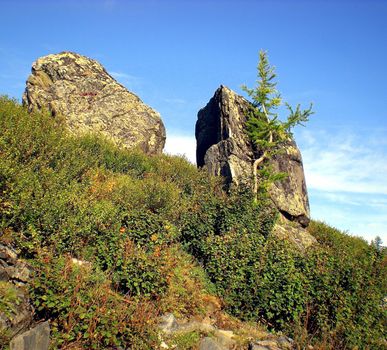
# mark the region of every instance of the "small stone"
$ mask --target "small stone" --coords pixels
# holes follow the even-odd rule
[[[290,338],[285,336],[281,336],[276,340],[278,345],[283,349],[289,349],[289,350],[293,348],[293,345],[294,341]]]
[[[277,347],[278,344],[277,343],[275,340],[263,340],[255,343],[259,344],[258,345],[270,347]]]
[[[48,350],[49,346],[50,338],[50,331],[49,322],[47,321],[40,324],[34,328],[22,334],[17,336],[11,341],[10,346],[10,350]]]
[[[28,300],[22,298],[24,297],[22,295],[19,299],[19,301],[23,301],[24,305],[23,304],[19,305],[22,307],[24,306],[26,308],[20,308],[18,309],[16,314],[14,315],[10,321],[12,327],[17,328],[21,328],[25,327],[26,323],[28,327],[28,325],[31,321],[31,317],[32,317],[30,308],[28,308],[28,303],[27,305]]]
[[[281,350],[278,346],[277,342],[273,340],[264,340],[260,341],[255,341],[254,343],[250,343],[249,348],[249,350]]]
[[[251,350],[271,350],[268,347],[255,344],[250,344],[248,349]]]
[[[191,322],[180,324],[176,332],[183,333],[187,333],[195,331],[199,331],[203,333],[209,333],[215,331],[215,327],[208,323],[203,322],[191,321]]]
[[[72,258],[71,260],[74,265],[76,265],[86,267],[91,267],[91,262],[83,260],[75,259],[77,258]]]
[[[177,330],[179,327],[177,322],[176,319],[172,313],[167,313],[160,318],[159,329],[165,333],[168,334],[170,334]]]
[[[0,281],[8,281],[9,279],[9,275],[7,271],[7,268],[2,266],[1,262],[2,263],[4,262],[0,261]]]
[[[234,333],[232,331],[222,330],[216,330],[214,333],[214,335],[219,343],[222,344],[222,345],[230,348],[231,346],[235,345],[236,341],[232,338],[234,337]]]
[[[4,260],[10,264],[14,264],[17,258],[17,253],[12,249],[11,248],[4,245],[0,244],[0,259],[3,260]]]
[[[18,261],[14,267],[8,267],[7,271],[11,279],[17,280],[23,282],[28,282],[28,281],[30,277],[30,270],[26,264],[22,262]]]
[[[162,343],[161,341],[160,347],[163,349],[169,349],[169,346],[163,341]]]
[[[206,337],[202,339],[199,344],[199,350],[228,350],[228,347],[223,346],[213,339],[213,338],[210,337]]]
[[[218,335],[226,337],[231,338],[234,336],[234,332],[229,330],[222,330],[220,329],[216,331],[216,335],[217,333]]]
[[[7,320],[5,314],[0,312],[0,331],[2,331],[7,328]]]

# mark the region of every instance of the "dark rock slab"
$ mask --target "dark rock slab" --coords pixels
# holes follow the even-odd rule
[[[227,185],[252,184],[252,166],[255,159],[259,157],[259,151],[253,145],[246,131],[245,125],[247,112],[252,108],[251,103],[225,86],[221,86],[203,109],[199,110],[195,133],[197,144],[197,166],[206,168],[211,174],[224,177]],[[308,226],[310,219],[309,203],[301,154],[294,140],[289,140],[275,157],[271,160],[271,164],[275,171],[288,173],[286,178],[273,184],[270,190],[270,196],[281,217],[277,225],[276,230],[281,237],[285,236],[301,247],[306,247],[315,242],[314,238],[308,234],[304,228]]]

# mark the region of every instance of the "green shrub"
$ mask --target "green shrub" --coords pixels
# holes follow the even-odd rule
[[[122,255],[124,255],[115,268],[113,280],[114,280],[119,291],[127,295],[142,296],[147,297],[156,298],[163,294],[167,288],[166,274],[164,272],[163,260],[160,256],[160,249],[148,252],[140,247],[136,246],[129,241],[126,245]]]
[[[223,296],[227,309],[233,314],[243,319],[260,321],[278,329],[283,329],[287,325],[297,320],[301,315],[307,296],[304,286],[305,275],[297,268],[297,256],[290,246],[272,237],[268,239],[258,234],[250,234],[230,233],[225,235],[215,235],[207,238],[203,252],[203,263],[206,271],[217,287],[219,293]]]
[[[242,319],[260,321],[277,330],[284,330],[298,339],[306,332],[308,341],[319,345],[324,344],[324,348],[337,349],[355,348],[364,349],[382,349],[387,313],[382,301],[386,294],[387,266],[385,256],[373,246],[361,239],[352,237],[320,223],[312,222],[310,228],[311,233],[315,235],[319,243],[305,253],[301,253],[288,243],[276,239],[270,235],[266,237],[258,232],[250,232],[240,227],[234,231],[232,223],[227,227],[229,231],[216,230],[216,213],[223,215],[227,210],[214,209],[206,214],[214,217],[208,229],[203,222],[199,227],[201,231],[193,231],[195,235],[203,235],[187,245],[202,263],[211,280],[215,285],[219,294],[223,297],[228,310]],[[195,220],[199,220],[199,215],[192,213],[187,227],[196,227]],[[232,216],[226,218],[224,222],[233,223]],[[243,224],[242,219],[237,225]]]
[[[154,323],[158,313],[176,310],[181,315],[200,313],[207,289],[222,296],[227,310],[243,319],[265,322],[269,328],[287,331],[301,342],[311,342],[323,348],[383,349],[382,339],[387,317],[383,299],[387,293],[387,252],[320,223],[312,222],[309,229],[319,243],[302,254],[290,245],[276,239],[270,233],[276,218],[275,212],[266,197],[255,198],[248,189],[240,188],[225,192],[221,181],[197,169],[182,158],[163,155],[147,156],[136,150],[120,150],[110,141],[95,135],[71,136],[66,132],[63,121],[44,113],[30,114],[14,101],[0,97],[0,233],[2,241],[12,242],[35,267],[36,275],[31,286],[31,299],[35,304],[38,318],[50,318],[53,326],[54,345],[60,347],[101,348],[121,346],[144,349],[154,346]],[[70,262],[72,258],[86,260],[90,263],[80,268]]]
[[[201,198],[202,193],[211,193],[216,183],[182,158],[165,156],[149,157],[138,151],[119,149],[108,140],[92,135],[76,137],[67,134],[61,122],[43,113],[31,115],[14,101],[2,98],[0,102],[0,209],[1,235],[14,244],[35,267],[36,275],[31,290],[31,299],[36,305],[38,318],[52,319],[55,345],[103,348],[120,344],[140,349],[148,347],[152,340],[150,330],[158,313],[154,303],[165,310],[174,305],[179,312],[199,312],[201,291],[194,299],[183,290],[186,283],[188,290],[197,292],[204,290],[205,276],[188,272],[199,268],[187,263],[187,259],[177,260],[182,253],[177,243],[180,236],[181,214],[192,207],[191,197]],[[110,296],[104,301],[111,312],[103,317],[96,301],[104,293]],[[87,260],[91,271],[71,265],[71,258]],[[142,319],[135,313],[147,312]],[[138,331],[145,324],[145,333]],[[130,328],[125,328],[123,318]]]
[[[203,194],[201,198],[196,202],[194,197],[192,210],[187,211],[182,215],[181,226],[181,239],[185,244],[188,250],[201,260],[205,254],[204,250],[207,248],[206,238],[214,236],[221,236],[227,234],[233,233],[242,235],[247,233],[263,237],[268,235],[272,228],[276,218],[275,213],[269,201],[263,198],[255,202],[252,192],[245,188],[233,189],[227,196],[224,194],[216,196],[212,193]]]
[[[80,348],[91,349],[104,349],[108,347],[116,347],[122,345],[142,349],[153,348],[156,339],[152,329],[152,323],[156,322],[157,314],[153,305],[142,301],[121,296],[111,288],[111,283],[105,274],[89,265],[79,266],[73,263],[70,257],[55,258],[48,254],[44,254],[39,260],[35,260],[34,267],[37,272],[30,286],[30,294],[33,301],[38,318],[51,319],[52,343],[52,348],[65,347],[71,344],[76,345]]]
[[[191,331],[191,332],[179,334],[174,336],[171,341],[172,344],[176,345],[177,350],[178,349],[185,350],[189,350],[196,349],[198,344],[200,340],[200,333],[197,331]]]
[[[362,349],[383,349],[382,339],[385,333],[387,314],[387,309],[382,306],[382,302],[387,292],[387,265],[382,261],[386,258],[372,246],[362,239],[349,236],[320,222],[312,222],[309,229],[318,239],[320,246],[310,251],[306,258],[308,262],[309,293],[308,314],[305,323],[310,334],[319,334],[322,339],[326,333],[330,335],[332,346],[336,348],[353,348],[357,346]]]
[[[6,315],[6,316],[10,316],[12,313],[16,312],[16,307],[19,302],[20,302],[17,288],[16,286],[9,282],[4,281],[0,281],[0,313],[2,313]]]

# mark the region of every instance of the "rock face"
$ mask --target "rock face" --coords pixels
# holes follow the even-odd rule
[[[206,168],[211,174],[224,176],[228,185],[232,184],[251,183],[253,161],[257,158],[257,152],[254,148],[245,130],[246,116],[251,106],[248,101],[225,86],[221,86],[204,108],[199,111],[195,134],[197,142],[197,166]],[[314,238],[303,229],[308,226],[310,220],[309,205],[301,155],[294,141],[290,140],[283,150],[271,160],[271,164],[276,171],[288,173],[287,178],[273,184],[270,190],[270,197],[281,215],[275,230],[279,236],[285,236],[301,247],[308,246],[314,242]]]
[[[31,325],[33,317],[33,310],[30,305],[27,288],[27,284],[30,278],[30,269],[25,262],[20,259],[14,249],[9,246],[0,244],[0,295],[2,307],[0,311],[0,333],[5,332],[7,337],[11,338],[15,335],[27,329]]]
[[[196,126],[195,134],[197,142],[197,149],[196,154],[198,167],[206,167],[211,174],[225,176],[227,183],[239,184],[242,181],[247,181],[251,175],[251,161],[254,157],[252,149],[252,145],[248,136],[244,131],[245,116],[249,108],[249,103],[243,97],[239,96],[226,87],[222,86],[215,92],[213,97],[205,107],[199,111]]]
[[[49,110],[53,116],[60,115],[64,116],[69,129],[73,132],[98,132],[110,138],[118,144],[128,148],[137,147],[150,154],[162,153],[165,142],[165,129],[159,114],[141,101],[137,96],[130,92],[109,75],[100,63],[84,56],[69,52],[60,53],[39,58],[32,66],[32,73],[28,78],[25,92],[23,96],[23,104],[27,105],[30,111],[45,109]]]

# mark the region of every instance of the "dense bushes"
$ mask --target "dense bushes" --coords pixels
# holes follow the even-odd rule
[[[79,138],[67,135],[62,125],[46,115],[28,115],[25,110],[11,101],[3,100],[1,104],[1,139],[1,159],[0,174],[1,184],[2,228],[8,227],[24,237],[26,244],[22,247],[27,252],[37,245],[53,246],[58,253],[68,252],[80,256],[84,254],[83,249],[90,249],[96,240],[110,239],[121,234],[127,235],[141,245],[151,242],[152,236],[157,235],[157,242],[171,240],[179,217],[191,205],[189,199],[193,192],[198,196],[203,192],[211,192],[214,186],[209,179],[187,162],[177,157],[148,157],[141,153],[119,150],[109,141],[89,135]]]
[[[90,135],[76,138],[68,134],[61,122],[43,114],[30,115],[14,101],[3,98],[0,102],[0,176],[1,240],[12,243],[35,267],[37,276],[30,293],[39,310],[37,317],[47,317],[54,320],[53,334],[58,343],[69,344],[73,342],[86,348],[118,344],[141,348],[154,345],[148,331],[138,332],[130,325],[133,320],[140,330],[156,320],[160,312],[175,311],[181,314],[202,312],[201,296],[205,294],[206,277],[196,271],[200,270],[178,244],[180,232],[179,225],[181,215],[191,207],[191,197],[216,191],[218,184],[181,158],[164,156],[148,157],[140,152],[120,150],[107,140]],[[92,306],[98,298],[94,293],[101,288],[115,297],[109,301],[113,313],[102,316]],[[132,311],[124,313],[128,301],[135,305],[152,305],[152,312],[147,314],[147,319],[139,320]],[[81,315],[74,315],[70,306],[73,302],[71,290],[79,289],[79,305],[88,310],[89,318],[80,320]],[[88,332],[79,339],[80,328],[95,322],[93,316],[107,324],[98,334]],[[70,264],[72,258],[88,261],[92,267],[90,274],[80,274]],[[107,334],[108,328],[121,320],[125,319],[129,328],[123,333]],[[68,327],[70,312],[74,325]],[[60,281],[66,271],[68,280]],[[81,276],[83,285],[76,286]]]
[[[34,266],[37,273],[31,285],[30,292],[38,318],[51,319],[51,327],[53,336],[51,346],[55,348],[62,347],[96,349],[102,349],[126,344],[134,348],[143,349],[149,348],[152,343],[156,345],[156,335],[151,323],[156,321],[153,315],[156,311],[153,303],[130,298],[125,298],[111,288],[111,284],[106,275],[98,269],[89,265],[79,266],[73,263],[69,256],[55,258],[48,254],[42,254],[39,259],[34,260]]]
[[[383,300],[387,293],[387,254],[359,238],[351,237],[322,223],[311,222],[310,231],[318,240],[321,246],[310,251],[306,257],[309,265],[308,275],[310,286],[308,286],[310,296],[308,302],[308,314],[305,320],[309,333],[329,337],[332,348],[352,348],[356,347],[372,349],[384,349],[386,344],[382,342],[385,332],[387,323],[387,308],[383,307]]]
[[[387,278],[386,255],[369,245],[361,239],[348,236],[321,223],[312,222],[310,229],[320,243],[303,254],[289,244],[270,235],[266,238],[257,233],[225,231],[220,234],[211,233],[202,240],[197,240],[198,247],[190,248],[203,263],[206,271],[224,299],[228,310],[242,319],[262,321],[271,328],[283,330],[295,337],[300,344],[316,343],[327,349],[345,349],[358,347],[362,349],[384,349],[383,337],[385,333],[387,310],[382,304],[387,291],[386,285]]]
[[[61,121],[42,114],[30,115],[14,101],[2,98],[0,102],[0,239],[16,246],[35,268],[36,275],[31,286],[31,297],[36,307],[38,318],[52,319],[54,345],[78,348],[103,348],[120,345],[143,349],[154,347],[154,325],[159,314],[172,310],[179,315],[190,315],[202,312],[206,292],[222,295],[227,310],[243,319],[260,321],[275,329],[282,329],[293,335],[301,346],[309,342],[321,344],[321,348],[382,348],[381,339],[386,326],[386,308],[381,307],[386,291],[386,258],[383,252],[361,240],[346,235],[321,223],[311,223],[310,231],[320,243],[303,254],[270,234],[276,216],[266,198],[255,201],[249,190],[241,188],[224,193],[220,180],[208,176],[181,158],[161,155],[150,157],[136,151],[120,150],[109,141],[92,135],[73,137],[67,133]],[[73,258],[90,262],[80,266],[73,263]]]

